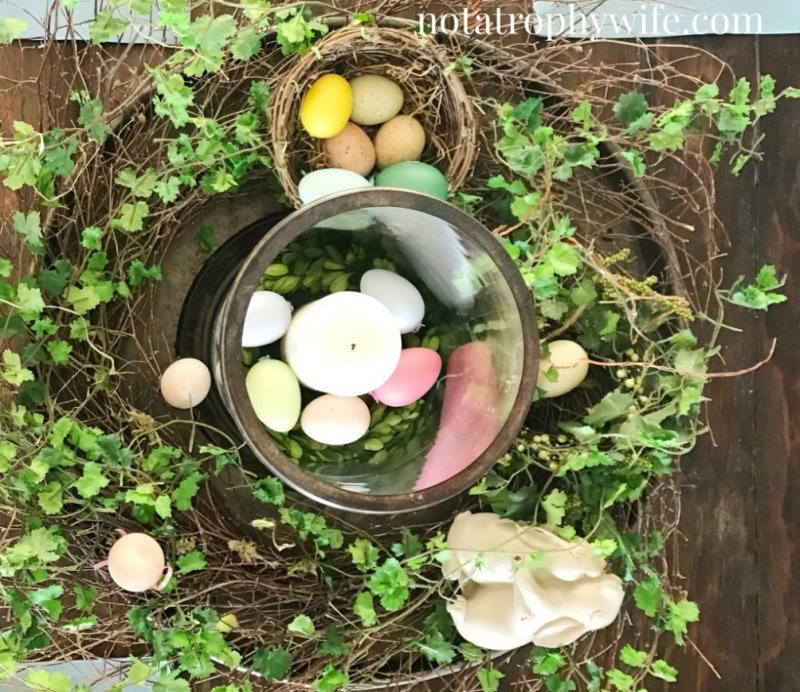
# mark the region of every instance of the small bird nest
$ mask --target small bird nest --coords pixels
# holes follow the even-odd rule
[[[420,159],[444,172],[451,192],[457,190],[470,174],[479,150],[479,126],[470,101],[453,63],[455,58],[433,37],[418,34],[408,29],[349,26],[333,31],[317,43],[314,50],[301,55],[281,75],[271,94],[270,116],[275,172],[287,195],[297,205],[301,204],[296,185],[304,173],[325,166],[321,143],[308,135],[300,124],[299,113],[303,95],[312,83],[324,73],[335,73],[348,79],[367,74],[377,74],[391,79],[402,88],[405,98],[402,113],[418,118],[426,133],[426,146]],[[371,128],[364,128],[372,135]]]

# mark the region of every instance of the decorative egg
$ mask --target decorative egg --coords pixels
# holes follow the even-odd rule
[[[337,135],[324,141],[323,147],[328,165],[333,168],[337,168],[349,170],[366,177],[375,166],[376,156],[375,147],[367,134],[356,124],[348,122],[344,129]]]
[[[300,119],[302,125],[311,137],[328,138],[335,136],[341,132],[349,120],[353,106],[353,93],[350,85],[343,77],[333,74],[325,74],[320,77],[310,86],[303,99],[300,109]]]
[[[364,436],[370,426],[370,412],[365,402],[357,397],[348,397],[326,394],[311,401],[303,411],[301,418],[301,426],[304,433],[313,440],[326,445],[343,445],[351,443]]]
[[[130,533],[121,537],[113,544],[108,557],[108,570],[113,581],[123,589],[133,592],[141,592],[155,587],[164,571],[165,565],[165,559],[163,551],[159,544],[149,535],[142,533]]]
[[[442,369],[442,361],[440,355],[434,350],[427,348],[409,348],[401,351],[399,364],[389,380],[373,392],[372,396],[380,403],[393,407],[402,407],[413,403],[425,395],[433,386],[436,382]]]
[[[398,274],[387,270],[373,269],[363,273],[360,283],[360,291],[382,303],[394,316],[401,333],[415,332],[421,325],[424,317],[425,305],[422,296],[416,287],[409,281]]]
[[[242,346],[246,348],[259,347],[275,342],[284,335],[290,324],[293,307],[283,296],[271,291],[255,291],[252,296],[246,313],[243,327]]]
[[[307,204],[328,195],[371,186],[370,182],[360,175],[352,171],[339,168],[328,168],[313,171],[305,175],[300,181],[298,187],[298,194],[303,204]]]
[[[349,84],[352,90],[352,112],[349,119],[360,125],[374,125],[386,122],[400,112],[404,102],[404,95],[402,90],[394,81],[379,75],[364,75],[350,80]]]
[[[375,186],[392,187],[413,190],[431,195],[440,199],[447,200],[448,194],[448,185],[445,176],[436,168],[428,164],[417,161],[406,161],[391,165],[378,173],[375,179]]]
[[[276,432],[287,432],[293,428],[300,417],[301,403],[300,387],[297,377],[287,364],[277,359],[266,359],[258,362],[248,371],[245,381],[248,397],[258,419],[268,428]]]
[[[419,160],[423,152],[426,140],[424,129],[416,118],[406,115],[398,115],[381,126],[374,138],[374,146],[378,167],[382,169],[400,162]]]
[[[171,406],[181,409],[188,409],[198,405],[207,397],[211,388],[211,374],[207,366],[200,360],[193,358],[180,358],[172,363],[162,374],[160,382],[160,390],[163,398]]]
[[[585,379],[589,368],[587,352],[576,342],[569,340],[556,340],[548,344],[549,356],[540,360],[537,387],[544,391],[542,398],[551,398],[563,395],[573,390]],[[557,374],[556,380],[549,379],[547,374],[553,368]]]

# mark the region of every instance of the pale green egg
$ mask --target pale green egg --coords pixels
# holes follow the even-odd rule
[[[287,432],[295,426],[300,416],[301,406],[301,397],[298,379],[290,367],[282,361],[274,359],[266,359],[258,362],[248,371],[245,383],[248,396],[257,418],[268,428],[276,432]]]
[[[428,164],[417,161],[406,161],[389,166],[375,176],[375,185],[380,186],[407,189],[425,193],[444,200],[448,198],[448,185],[445,176],[436,168]]]

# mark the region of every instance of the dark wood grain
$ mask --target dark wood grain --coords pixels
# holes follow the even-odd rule
[[[759,652],[759,691],[800,690],[800,666],[796,657],[800,649],[800,472],[800,428],[794,418],[800,411],[800,350],[796,344],[800,323],[800,158],[795,144],[800,136],[800,101],[788,101],[781,104],[778,116],[764,121],[764,160],[759,167],[757,185],[753,192],[759,241],[756,250],[757,263],[775,263],[781,273],[789,272],[786,290],[790,301],[775,308],[750,331],[750,338],[763,348],[771,339],[778,338],[774,359],[755,375],[756,391],[753,416],[756,421],[756,498],[755,510],[757,535]],[[800,58],[800,37],[788,36],[761,39],[759,48],[760,66],[763,73],[773,75],[781,86],[798,83],[797,65]]]

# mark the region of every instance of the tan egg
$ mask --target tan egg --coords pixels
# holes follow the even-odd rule
[[[111,548],[108,558],[108,569],[111,577],[122,589],[133,592],[139,592],[147,590],[156,586],[165,568],[165,560],[163,551],[158,543],[149,535],[141,533],[130,533],[117,540]]]
[[[200,360],[193,358],[181,358],[173,362],[163,373],[160,382],[161,394],[167,403],[175,408],[186,409],[196,406],[202,402],[210,392],[211,384],[211,374],[207,366]]]
[[[419,160],[422,154],[426,140],[424,129],[416,118],[406,115],[398,115],[381,126],[374,138],[374,145],[378,167],[383,169],[396,163]]]
[[[363,176],[367,176],[375,166],[376,156],[375,147],[367,134],[356,124],[349,121],[341,133],[324,141],[323,147],[328,167],[350,170]]]
[[[380,75],[363,75],[350,80],[352,90],[353,106],[350,118],[353,122],[362,125],[376,125],[387,121],[399,113],[403,105],[404,97],[402,89],[393,81]]]

